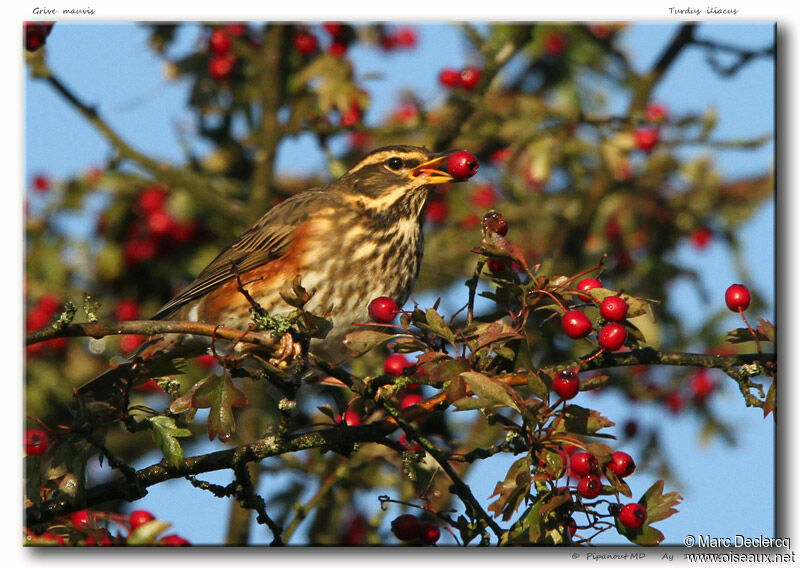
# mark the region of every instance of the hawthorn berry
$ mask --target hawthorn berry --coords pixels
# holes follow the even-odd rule
[[[587,336],[590,332],[592,328],[591,322],[584,312],[577,310],[569,310],[562,316],[561,321],[562,328],[567,335],[573,339],[579,339]]]
[[[478,171],[479,165],[477,158],[470,153],[465,151],[457,151],[449,155],[446,166],[446,171],[454,177],[460,180],[468,179],[474,175]]]
[[[592,289],[598,288],[602,288],[602,283],[598,280],[594,278],[586,278],[577,283],[576,288],[581,291],[586,292]],[[578,297],[583,301],[587,302],[592,301],[591,297],[587,295],[579,295]]]
[[[223,29],[214,29],[210,35],[209,40],[209,47],[212,52],[219,55],[225,54],[229,52],[231,48],[231,41],[227,31]]]
[[[51,22],[24,22],[24,34],[25,50],[32,52],[38,50],[46,43],[46,39],[52,29],[53,23]]]
[[[658,129],[653,127],[640,127],[635,130],[634,135],[636,145],[641,150],[647,153],[651,152],[656,145],[658,144],[660,136]]]
[[[691,241],[694,247],[700,250],[705,249],[710,242],[713,236],[712,230],[705,226],[700,226],[702,227],[695,228],[690,234]]]
[[[121,299],[117,304],[114,311],[114,315],[117,321],[132,321],[137,319],[139,315],[139,305],[137,301],[133,299]]]
[[[420,521],[416,516],[409,514],[404,514],[394,519],[391,523],[391,529],[393,533],[399,540],[408,542],[415,539],[420,535],[422,527]]]
[[[471,202],[476,206],[482,209],[489,209],[497,202],[497,194],[493,186],[489,184],[477,187],[473,192],[470,198]]]
[[[352,127],[357,125],[362,120],[362,111],[358,102],[353,100],[346,111],[341,114],[340,123],[342,127]]]
[[[138,196],[138,205],[142,212],[146,215],[150,214],[163,208],[167,195],[166,190],[158,186],[150,186],[141,190]]]
[[[400,409],[403,410],[410,407],[420,403],[423,401],[422,395],[418,393],[409,393],[402,397],[400,404]]]
[[[342,420],[346,425],[351,426],[358,426],[363,423],[360,414],[350,407],[348,407],[343,415]]]
[[[460,83],[461,79],[460,74],[457,70],[450,68],[444,68],[439,74],[439,83],[446,87],[451,88],[457,87]]]
[[[449,209],[446,200],[440,197],[434,197],[428,204],[425,215],[426,220],[435,225],[441,225],[446,221],[449,214]]]
[[[617,322],[624,321],[626,318],[628,310],[628,304],[624,299],[618,296],[608,296],[601,301],[600,310],[600,315],[608,321]]]
[[[508,270],[508,263],[507,259],[503,259],[494,257],[491,257],[486,260],[487,267],[491,273],[498,274],[504,272]]]
[[[665,121],[668,115],[667,108],[663,104],[657,103],[649,103],[644,111],[645,121],[653,123],[659,123]]]
[[[392,353],[386,357],[383,367],[383,372],[387,374],[396,375],[402,375],[406,368],[410,366],[410,364],[404,355],[397,353]]]
[[[575,397],[579,393],[580,381],[576,374],[572,371],[567,369],[568,370],[562,370],[553,380],[552,386],[555,393],[561,398],[565,400],[569,400]]]
[[[342,57],[346,52],[348,47],[347,43],[340,41],[334,41],[328,49],[328,53],[336,57]]]
[[[86,510],[81,510],[69,514],[69,519],[73,526],[78,529],[86,529],[90,528],[91,524],[91,517],[90,513]]]
[[[481,221],[481,225],[484,232],[493,232],[501,236],[505,236],[508,231],[508,223],[505,217],[501,214],[495,211],[490,211],[485,214]]]
[[[130,513],[128,522],[132,531],[139,527],[151,521],[155,520],[155,516],[147,510],[135,510]]]
[[[633,473],[636,467],[636,465],[632,457],[625,452],[619,451],[615,451],[612,455],[611,460],[607,466],[617,477],[622,478],[626,477]]]
[[[714,391],[716,387],[715,383],[709,376],[708,369],[702,369],[693,375],[689,383],[689,387],[695,400],[701,403],[705,401]]]
[[[228,53],[223,55],[216,55],[211,58],[208,63],[208,72],[210,77],[219,81],[227,79],[231,74],[237,59]]]
[[[393,321],[398,311],[397,303],[391,298],[385,296],[381,296],[372,300],[368,308],[369,314],[373,321],[380,323],[389,323]]]
[[[439,527],[431,523],[423,523],[420,528],[420,532],[419,537],[422,542],[427,545],[433,545],[439,540],[440,536],[440,531]]]
[[[647,518],[647,510],[641,505],[637,503],[629,503],[622,507],[619,513],[619,520],[622,525],[631,530],[636,530],[642,527]]]
[[[608,323],[602,327],[598,334],[598,341],[600,346],[610,351],[615,351],[619,349],[623,346],[627,336],[627,331],[625,327],[618,323]]]
[[[394,37],[397,46],[402,47],[412,47],[416,45],[417,41],[417,33],[415,29],[406,27],[408,28],[402,28],[397,31]]]
[[[546,54],[554,57],[558,57],[562,55],[567,45],[567,41],[563,34],[553,32],[548,34],[544,39],[544,49]]]
[[[577,525],[575,520],[571,517],[567,517],[565,521],[565,523],[569,532],[571,536],[575,536],[577,529]]]
[[[50,437],[44,429],[40,428],[31,428],[26,430],[24,437],[24,447],[27,455],[36,455],[38,456],[44,454],[48,447],[50,442]]]
[[[206,353],[195,358],[195,360],[199,365],[205,369],[210,369],[216,365],[217,361],[215,356],[209,353]]]
[[[685,404],[684,397],[680,393],[676,392],[671,392],[665,396],[664,401],[667,407],[672,413],[676,414],[680,413],[683,408]]]
[[[43,174],[38,174],[33,178],[33,183],[34,189],[38,192],[47,192],[51,186],[51,182],[49,177]]]
[[[466,90],[471,90],[479,83],[481,76],[481,70],[476,67],[468,67],[460,71],[459,78],[459,85]]]
[[[598,465],[598,462],[596,458],[593,454],[586,452],[577,452],[570,457],[570,468],[578,477],[584,477],[596,473]]]
[[[318,46],[318,41],[316,36],[304,30],[300,30],[294,35],[293,42],[294,49],[302,56],[307,56],[315,52]]]
[[[344,31],[344,27],[342,23],[338,22],[326,22],[322,24],[324,28],[333,38],[342,37]]]
[[[590,499],[597,497],[602,492],[602,483],[599,477],[593,474],[589,474],[581,478],[577,487],[578,493],[583,497]]]
[[[751,296],[748,288],[741,284],[733,284],[725,291],[725,301],[728,308],[732,311],[736,312],[745,310],[749,307],[751,300]]]
[[[190,542],[186,539],[177,535],[166,535],[157,542],[165,546],[191,546]]]

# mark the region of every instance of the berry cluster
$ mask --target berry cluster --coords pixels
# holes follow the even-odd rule
[[[441,71],[439,75],[439,80],[440,84],[450,89],[459,88],[468,91],[473,90],[480,80],[482,74],[480,69],[474,66],[470,66],[460,70],[450,68],[446,68]]]
[[[123,244],[125,261],[131,267],[151,260],[159,254],[167,252],[173,248],[191,241],[196,235],[198,228],[197,223],[193,220],[179,221],[166,207],[167,191],[158,186],[148,186],[141,191],[134,206],[135,219],[130,224]]]
[[[657,103],[651,103],[645,108],[644,115],[647,124],[637,127],[634,132],[634,138],[637,147],[644,152],[650,153],[660,141],[660,125],[668,120],[668,112],[664,105]]]
[[[383,49],[387,51],[391,51],[397,49],[409,49],[415,47],[418,39],[416,30],[408,27],[404,27],[393,32],[384,30],[380,38],[380,44]]]
[[[394,519],[391,524],[391,529],[394,535],[400,540],[406,542],[410,542],[418,540],[426,545],[435,545],[440,537],[440,528],[435,524],[428,522],[424,522],[415,516],[410,514],[404,514]]]
[[[233,38],[244,36],[247,28],[242,24],[230,24],[225,26],[213,29],[208,39],[208,48],[210,55],[207,67],[208,73],[211,78],[217,81],[223,81],[230,78],[236,66],[238,59],[236,55],[232,49],[233,45]]]
[[[615,295],[608,296],[598,301],[586,294],[579,294],[578,298],[584,301],[591,301],[599,303],[599,312],[605,322],[597,334],[598,343],[604,349],[610,351],[616,351],[624,345],[627,337],[627,330],[622,323],[626,320],[628,312],[628,304],[622,297]],[[588,336],[593,330],[592,323],[583,311],[579,309],[566,310],[561,319],[561,325],[564,332],[572,339],[580,339]],[[602,287],[601,281],[593,278],[587,278],[582,280],[577,284],[576,289],[582,292],[586,292],[592,289]]]

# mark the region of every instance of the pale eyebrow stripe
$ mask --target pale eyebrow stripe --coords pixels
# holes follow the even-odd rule
[[[380,153],[370,155],[366,157],[349,171],[350,173],[354,173],[362,169],[367,166],[381,163],[387,159],[394,156],[401,157],[405,160],[415,159],[418,163],[422,163],[418,153],[406,153],[394,151],[385,151]]]

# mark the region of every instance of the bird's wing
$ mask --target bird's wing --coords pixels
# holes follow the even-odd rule
[[[312,189],[293,196],[270,209],[258,222],[218,255],[198,276],[195,280],[162,307],[151,319],[164,319],[186,304],[201,297],[236,276],[282,256],[290,246],[295,229],[308,218],[309,214],[316,209],[317,201],[321,206],[328,201],[326,192],[321,189]]]

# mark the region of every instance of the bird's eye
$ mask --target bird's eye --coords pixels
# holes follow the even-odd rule
[[[404,164],[402,159],[398,157],[393,157],[388,159],[386,163],[389,168],[396,171],[402,168]]]

